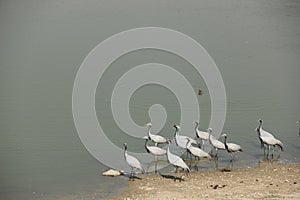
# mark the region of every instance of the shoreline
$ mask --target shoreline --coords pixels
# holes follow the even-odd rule
[[[137,175],[142,179],[140,180],[130,181],[127,188],[123,193],[112,200],[136,200],[141,199],[145,200],[164,199],[168,200],[179,199],[218,199],[300,199],[300,164],[288,164],[262,163],[255,167],[247,168],[235,169],[231,171],[222,170],[206,171],[194,171],[187,175],[184,173],[179,173],[171,174],[169,177],[165,178],[158,174],[146,175]],[[175,180],[171,177],[183,177],[182,182],[178,179]]]

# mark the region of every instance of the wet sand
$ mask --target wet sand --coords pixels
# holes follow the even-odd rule
[[[164,199],[168,200],[183,199],[262,199],[300,199],[300,164],[290,164],[286,165],[280,164],[264,163],[257,167],[245,169],[239,169],[231,171],[196,171],[192,172],[188,175],[181,173],[170,174],[175,177],[182,177],[184,180],[180,182],[179,180],[174,181],[171,177],[164,178],[160,175],[139,175],[141,180],[130,181],[128,189],[121,195],[113,200],[136,200],[140,199],[145,200]]]

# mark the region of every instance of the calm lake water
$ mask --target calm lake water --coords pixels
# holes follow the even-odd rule
[[[300,2],[289,0],[284,1],[270,0],[237,1],[233,0],[221,1],[192,1],[188,3],[181,1],[156,1],[147,2],[134,1],[126,3],[122,1],[99,2],[95,1],[31,1],[1,1],[0,6],[0,176],[0,199],[30,199],[35,198],[54,199],[72,196],[84,199],[98,198],[105,199],[117,195],[126,187],[128,181],[125,177],[115,178],[107,178],[99,175],[108,168],[100,163],[89,154],[79,139],[72,117],[72,88],[77,71],[84,58],[97,44],[113,34],[132,28],[148,26],[165,27],[183,32],[198,41],[210,54],[219,68],[226,88],[227,100],[227,114],[224,130],[229,136],[228,140],[239,144],[245,149],[243,153],[238,154],[234,163],[235,168],[255,166],[263,156],[255,129],[259,118],[264,119],[264,128],[273,133],[283,142],[285,151],[281,154],[280,163],[299,163],[300,138],[298,132],[299,125],[295,122],[300,119],[299,93],[300,79]],[[210,96],[203,80],[186,61],[170,53],[156,50],[141,50],[124,55],[115,61],[105,73],[98,87],[96,95],[96,108],[99,121],[105,130],[111,133],[108,138],[120,147],[125,142],[129,143],[131,151],[144,152],[144,142],[130,137],[122,132],[115,124],[110,109],[110,96],[115,82],[125,72],[136,65],[152,62],[161,63],[174,67],[188,79],[197,93],[200,88],[204,94],[198,97],[201,113],[201,129],[205,130],[208,126],[210,118]],[[174,95],[166,88],[158,86],[144,86],[134,93],[130,102],[131,115],[137,124],[143,125],[149,121],[148,112],[149,106],[158,103],[164,106],[168,114],[167,122],[160,134],[169,137],[173,134],[172,123],[180,123],[180,107]],[[229,156],[226,152],[220,152],[219,168],[227,165]],[[214,169],[214,163],[203,163],[203,169]],[[196,109],[191,106],[183,109]]]

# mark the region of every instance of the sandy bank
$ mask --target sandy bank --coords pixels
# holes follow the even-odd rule
[[[268,163],[266,163],[257,167],[248,169],[238,169],[230,172],[212,171],[192,172],[188,177],[181,173],[175,174],[171,174],[177,177],[185,176],[182,182],[172,180],[174,179],[164,178],[159,175],[138,175],[143,179],[129,182],[129,187],[123,194],[113,200],[136,199],[144,200],[165,199],[209,199],[300,199],[300,165],[279,165]]]

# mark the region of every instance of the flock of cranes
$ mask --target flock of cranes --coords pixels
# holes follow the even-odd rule
[[[210,160],[212,157],[212,151],[208,153],[204,151],[204,141],[208,141],[216,151],[215,155],[217,158],[218,150],[226,150],[230,155],[232,162],[233,158],[233,153],[243,151],[240,145],[233,143],[227,143],[227,135],[228,134],[224,133],[220,136],[224,137],[224,143],[214,137],[212,134],[212,129],[208,127],[207,132],[199,131],[199,122],[195,121],[195,129],[196,137],[201,140],[200,144],[194,139],[190,137],[179,134],[180,128],[178,125],[174,125],[175,131],[174,138],[176,145],[182,149],[187,151],[190,155],[192,160],[192,155],[198,163],[201,158],[206,158]],[[155,174],[157,171],[157,156],[162,156],[166,155],[168,163],[172,165],[177,168],[181,168],[188,173],[191,171],[189,167],[181,157],[170,151],[170,146],[171,140],[159,135],[151,133],[152,124],[147,122],[148,129],[147,136],[143,137],[145,140],[145,148],[147,152],[154,155],[155,167]],[[276,138],[270,133],[262,129],[262,125],[263,121],[259,118],[259,125],[256,129],[259,139],[265,155],[265,149],[268,148],[267,157],[269,157],[271,145],[273,147],[272,156],[276,147],[283,152],[283,145],[281,141]],[[127,145],[125,142],[124,147],[124,156],[125,160],[131,169],[130,177],[132,177],[134,169],[138,170],[144,173],[145,171],[142,165],[138,159],[132,156],[127,153]],[[160,147],[159,148],[159,144],[167,144],[167,148],[166,150]],[[148,142],[150,139],[154,144],[154,146],[149,146]]]

